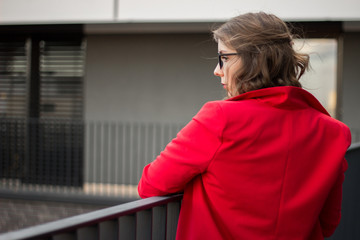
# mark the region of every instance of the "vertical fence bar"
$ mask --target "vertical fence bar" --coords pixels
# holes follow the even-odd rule
[[[66,131],[64,122],[59,121],[59,129],[58,142],[60,154],[59,155],[59,163],[57,166],[58,170],[56,174],[54,174],[55,176],[55,182],[61,181],[59,179],[59,172],[63,172],[64,171],[63,164],[65,164],[66,160],[66,136],[65,131]]]
[[[118,136],[119,128],[119,124],[115,124],[114,135],[114,159],[114,184],[119,184],[118,180],[119,170],[118,172],[119,164],[119,134]],[[118,194],[118,191],[116,191],[116,194]]]
[[[134,125],[132,122],[130,125],[130,136],[129,140],[130,146],[129,145],[130,156],[128,162],[129,160],[129,175],[127,180],[127,184],[129,184],[129,186],[132,182],[133,171],[134,153],[134,142],[133,144],[134,138]],[[128,194],[130,195],[129,191]]]
[[[104,127],[105,123],[103,122],[101,122],[100,125],[100,140],[99,144],[100,148],[99,150],[100,154],[99,155],[99,159],[97,160],[99,165],[100,178],[98,183],[103,184],[104,182],[104,145],[105,131]],[[103,190],[102,188],[100,191]]]
[[[74,233],[59,233],[61,234],[57,234],[53,236],[52,235],[52,240],[76,240],[76,234]]]
[[[161,240],[165,240],[166,238],[166,207],[162,205],[163,206],[157,206],[152,208],[152,239]]]
[[[0,118],[0,177],[3,178],[5,177],[5,169],[4,171],[5,166],[4,161],[5,163],[5,159],[3,155],[4,153],[4,134],[6,131],[4,125],[4,120]],[[0,181],[0,186],[3,186],[4,181]],[[6,180],[5,185],[7,182]]]
[[[73,148],[74,154],[73,164],[72,162],[73,170],[72,185],[77,187],[82,186],[83,181],[84,177],[82,173],[85,171],[82,171],[84,167],[84,159],[83,148],[82,144],[84,140],[84,127],[82,122],[78,120],[74,122],[74,144]]]
[[[99,238],[99,230],[97,226],[86,226],[88,227],[84,227],[77,229],[77,240],[98,240]]]
[[[99,225],[99,240],[113,240],[118,239],[118,221],[104,221],[106,222],[101,222]]]
[[[61,180],[65,182],[66,181],[66,186],[71,186],[72,165],[73,155],[72,151],[73,145],[73,125],[71,121],[66,122],[68,123],[65,122],[67,131],[67,135],[66,148],[68,155],[67,153],[66,166],[66,175],[61,177],[66,177],[66,180],[65,180]]]
[[[124,216],[120,217],[118,221],[119,225],[119,239],[122,240],[122,239],[127,240],[135,240],[136,234],[136,222],[135,215],[126,215],[128,216]]]
[[[58,121],[54,121],[53,124],[53,131],[54,135],[56,133],[55,137],[53,137],[53,141],[52,156],[53,162],[58,163],[60,162],[60,159],[58,157],[58,138],[57,136],[59,132],[59,125]],[[55,182],[56,180],[54,176],[55,176],[56,169],[57,167],[57,163],[54,167],[53,165],[53,169],[51,169],[51,182]]]
[[[35,179],[36,177],[35,183],[38,184],[43,184],[45,183],[44,174],[44,167],[43,169],[44,163],[44,140],[45,136],[44,125],[42,121],[40,120],[34,120],[38,122],[38,132],[39,130],[38,139],[38,152],[37,159],[35,159],[36,167],[37,171],[36,172]]]
[[[154,123],[153,127],[152,136],[153,134],[152,141],[152,159],[155,159],[157,150],[156,147],[156,126]]]
[[[97,152],[97,156],[95,160],[96,164],[97,179],[95,183],[99,183],[100,184],[102,183],[103,169],[102,170],[103,164],[102,166],[103,158],[102,160],[103,154],[102,144],[103,140],[103,124],[102,122],[98,122],[97,125],[97,136],[96,140],[97,144],[96,144],[98,148]],[[95,189],[96,188],[98,192],[98,190],[95,185]]]
[[[140,172],[142,165],[142,149],[144,149],[143,146],[143,138],[142,133],[143,125],[139,123],[138,122],[137,147],[137,159],[136,163],[135,172],[134,184],[135,186],[138,182],[140,178]]]
[[[147,125],[145,124],[141,124],[141,128],[139,132],[141,132],[141,134],[139,136],[139,157],[139,164],[137,170],[137,182],[139,181],[142,173],[142,171],[145,165],[145,161],[147,154],[147,145],[146,147],[147,141],[146,142],[147,132]]]
[[[89,172],[91,172],[91,181],[89,187],[89,191],[92,193],[94,193],[94,189],[93,185],[96,181],[96,158],[97,154],[96,139],[96,124],[94,121],[90,123],[91,125],[90,132],[91,130],[90,142],[90,146],[88,146],[92,149],[89,149],[91,153],[91,157],[90,161]]]
[[[151,222],[152,218],[151,214],[151,210],[142,210],[144,211],[137,212],[136,215],[136,240],[151,240],[152,234],[151,235],[152,224]]]
[[[125,177],[126,170],[125,168],[126,166],[125,161],[127,154],[126,155],[127,150],[126,145],[126,133],[127,133],[125,124],[123,124],[122,127],[123,131],[122,132],[122,156],[121,167],[121,171],[122,179],[121,177],[122,184],[125,184],[126,175]],[[125,193],[125,189],[123,188],[122,188],[122,194],[124,197]]]
[[[144,137],[144,147],[143,151],[144,155],[144,159],[142,163],[142,166],[140,172],[140,177],[142,173],[142,171],[144,167],[147,163],[148,159],[151,159],[151,154],[149,150],[150,148],[149,144],[150,144],[149,138],[150,124],[146,124],[145,126]]]
[[[4,140],[2,144],[4,145],[3,148],[4,149],[3,160],[4,162],[2,170],[3,172],[3,177],[8,178],[8,172],[7,170],[10,163],[10,155],[11,157],[9,144],[10,142],[10,134],[8,120],[4,120],[4,126],[3,124],[4,134]]]
[[[104,141],[105,146],[104,147],[105,151],[104,152],[106,159],[106,164],[105,173],[106,179],[104,179],[105,186],[107,186],[106,193],[106,195],[110,195],[111,194],[111,190],[109,186],[110,182],[111,173],[110,168],[111,170],[111,158],[110,160],[111,154],[111,138],[110,140],[111,134],[111,127],[110,123],[107,123],[106,126],[106,133]]]
[[[158,152],[160,152],[162,150],[165,143],[164,134],[164,126],[162,123],[160,126],[160,139],[159,143],[160,141]]]
[[[178,221],[178,219],[180,211],[180,202],[171,202],[167,204],[166,226],[166,239],[169,240],[174,240],[176,237],[176,233]]]
[[[93,150],[94,148],[93,157],[93,174],[94,180],[92,186],[92,193],[96,193],[95,182],[96,184],[99,180],[98,177],[99,173],[97,164],[100,159],[99,160],[98,154],[99,156],[98,141],[99,136],[98,132],[99,124],[96,122],[94,122],[94,143]]]
[[[108,183],[110,184],[114,184],[114,180],[115,162],[116,160],[114,151],[115,151],[114,147],[115,143],[115,128],[114,123],[111,123],[110,128],[109,126],[110,131],[109,138],[109,164],[110,162],[108,169],[109,170],[108,177]],[[109,189],[109,193],[111,194],[111,189]]]
[[[108,149],[109,141],[108,143],[109,129],[109,125],[107,122],[103,124],[103,136],[102,140],[103,146],[102,145],[103,152],[102,156],[103,158],[101,163],[102,165],[102,170],[103,178],[101,183],[102,185],[102,190],[104,195],[108,195],[108,188],[106,187],[108,183],[107,180],[109,172],[108,173],[109,159],[109,154]]]
[[[85,142],[84,149],[84,164],[83,166],[85,170],[84,173],[85,175],[83,179],[84,179],[84,183],[90,183],[91,181],[90,172],[91,154],[90,140],[91,136],[90,129],[90,122],[86,122],[88,123],[84,123],[84,138]]]

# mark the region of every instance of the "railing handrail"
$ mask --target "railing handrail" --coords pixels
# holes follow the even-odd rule
[[[28,239],[36,237],[41,237],[46,236],[57,233],[70,231],[77,228],[94,224],[105,221],[110,220],[123,216],[131,214],[157,206],[166,204],[170,202],[181,201],[183,194],[178,194],[176,195],[160,197],[153,197],[142,199],[95,211],[70,217],[63,219],[47,223],[42,224],[35,226],[3,234],[0,235],[0,240],[9,240]]]
[[[167,204],[176,201],[180,202],[183,196],[181,193],[176,195],[161,197],[154,197],[138,200],[123,204],[75,216],[51,222],[27,228],[3,234],[0,235],[0,240],[10,240],[29,239],[37,237],[42,237],[60,233],[68,232],[79,228],[88,226],[115,219],[127,215],[135,214],[137,212],[153,208],[154,207]],[[354,143],[349,147],[348,152],[355,150],[359,150],[360,146],[360,143]]]

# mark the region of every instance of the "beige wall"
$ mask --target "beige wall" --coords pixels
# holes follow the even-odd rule
[[[77,0],[0,0],[0,24],[22,23],[26,24],[39,22],[44,23],[50,22],[55,23],[109,23],[120,22],[124,23],[135,22],[204,22],[223,21],[244,12],[266,11],[277,15],[282,18],[289,20],[314,21],[360,21],[360,2],[357,0],[319,0],[315,1],[311,0],[303,0],[294,4],[292,1],[282,0],[273,1],[263,0],[227,0],[215,1],[199,0],[195,1],[191,0],[183,0],[181,1],[171,0]]]
[[[213,75],[213,70],[216,64],[217,48],[209,34],[173,34],[141,35],[136,34],[128,35],[124,34],[111,36],[97,35],[87,36],[87,49],[85,87],[85,120],[160,122],[187,123],[206,101],[221,99],[226,94],[220,85],[220,80]]]

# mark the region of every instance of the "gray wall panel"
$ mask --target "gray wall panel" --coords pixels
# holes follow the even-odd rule
[[[87,37],[87,50],[85,86],[85,120],[161,122],[170,122],[181,123],[188,122],[191,118],[201,107],[206,101],[224,98],[225,93],[221,86],[220,80],[212,74],[216,64],[217,45],[211,40],[211,34],[183,34],[173,35],[169,34],[147,35],[135,34],[131,35],[125,35],[103,36],[95,35]]]

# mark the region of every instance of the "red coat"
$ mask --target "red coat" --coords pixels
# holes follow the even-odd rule
[[[332,234],[340,220],[342,185],[347,164],[344,155],[351,142],[350,131],[346,125],[330,117],[326,111],[312,95],[301,88],[293,87],[274,87],[249,92],[227,100],[210,102],[204,105],[198,113],[154,161],[145,167],[137,189],[141,197],[159,196],[184,191],[184,195],[178,224],[177,239],[243,239],[248,240],[267,239],[322,239]]]

